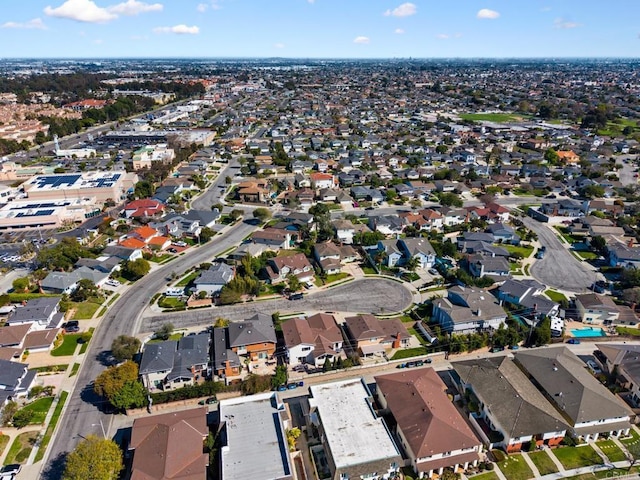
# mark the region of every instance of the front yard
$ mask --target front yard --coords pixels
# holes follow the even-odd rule
[[[521,454],[513,454],[508,456],[505,460],[497,464],[504,475],[508,480],[527,480],[533,477],[533,473]]]
[[[553,301],[558,303],[562,303],[564,301],[568,301],[567,297],[563,294],[554,290],[549,289],[544,292],[546,296],[552,300]]]
[[[76,303],[72,303],[71,308],[75,309],[75,312],[72,319],[80,320],[87,319],[91,319],[97,310],[101,305],[103,301],[96,299],[91,299],[84,302]]]
[[[47,414],[53,402],[54,397],[51,396],[38,399],[30,403],[21,409],[21,410],[33,412],[33,415],[29,423],[39,425],[44,423]]]
[[[64,334],[62,341],[55,349],[51,351],[51,356],[69,356],[73,355],[75,351],[79,340],[82,334]]]
[[[592,447],[588,445],[576,447],[562,447],[553,451],[556,457],[566,469],[573,469],[586,466],[600,465],[604,462],[599,455],[598,455]]]
[[[625,454],[616,444],[613,440],[604,440],[596,442],[596,444],[608,458],[610,462],[614,462],[623,461],[627,459]]]
[[[10,448],[4,461],[4,465],[13,464],[13,463],[24,464],[29,456],[38,436],[38,432],[25,432],[18,435],[15,439]]]
[[[533,253],[534,247],[526,245],[520,245],[520,246],[504,244],[500,244],[499,246],[506,249],[510,254],[514,254],[522,256],[522,258],[527,258]]]
[[[536,466],[541,475],[545,475],[558,472],[558,468],[548,455],[546,451],[539,451],[535,452],[529,453],[529,457]]]

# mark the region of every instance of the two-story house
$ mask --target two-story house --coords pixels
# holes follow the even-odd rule
[[[379,355],[390,349],[405,348],[409,346],[411,336],[402,322],[398,319],[381,320],[370,314],[361,314],[356,316],[346,317],[344,323],[344,331],[348,338],[348,342],[352,349],[359,351],[363,356]]]
[[[288,364],[293,366],[305,363],[321,368],[327,359],[332,362],[343,352],[343,338],[340,330],[333,315],[319,313],[306,318],[296,317],[282,322],[282,331],[287,351]]]
[[[298,253],[290,256],[274,257],[269,259],[267,267],[265,268],[269,283],[276,284],[285,281],[289,275],[295,275],[302,283],[314,281],[314,270],[306,256],[302,253]]]
[[[443,331],[454,333],[471,333],[479,331],[496,329],[505,322],[507,317],[506,313],[492,294],[484,289],[456,285],[447,290],[447,297],[435,299],[433,303],[433,312],[432,319],[440,325]]]

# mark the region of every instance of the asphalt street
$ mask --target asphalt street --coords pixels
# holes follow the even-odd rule
[[[66,452],[73,450],[83,435],[96,432],[92,425],[108,424],[112,418],[98,410],[99,400],[93,393],[91,383],[106,368],[105,353],[110,350],[112,340],[119,335],[132,335],[138,332],[142,313],[155,293],[161,290],[165,284],[167,275],[171,272],[181,273],[220,254],[232,246],[239,243],[257,227],[248,223],[242,222],[232,227],[228,232],[213,239],[208,243],[194,249],[189,253],[150,273],[140,280],[114,303],[95,331],[85,359],[79,372],[76,387],[69,398],[46,460],[46,466],[41,478],[60,479],[62,474],[62,465],[60,460]]]
[[[283,314],[332,311],[362,313],[370,313],[380,315],[402,312],[412,304],[412,294],[404,284],[383,278],[361,278],[333,288],[312,293],[307,293],[301,300],[289,300],[285,298],[244,303],[176,313],[157,314],[143,319],[140,332],[153,332],[169,321],[177,328],[186,328],[211,325],[215,319],[221,317],[233,321],[240,321],[261,312],[269,314],[276,312]]]
[[[600,277],[597,271],[590,265],[575,258],[558,237],[551,226],[537,221],[529,217],[521,217],[524,224],[538,235],[539,242],[547,248],[543,259],[536,260],[530,268],[531,275],[542,283],[550,287],[577,293],[585,292]]]
[[[229,176],[233,177],[234,173],[239,171],[238,169],[240,165],[237,159],[231,160],[220,169],[217,176],[213,181],[210,187],[190,203],[193,209],[203,210],[207,210],[211,209],[211,206],[217,203],[223,203],[222,201],[223,195],[227,188],[228,187],[225,181],[226,177]]]

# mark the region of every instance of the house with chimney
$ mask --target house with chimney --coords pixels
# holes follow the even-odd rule
[[[447,290],[447,296],[443,298],[438,298],[433,301],[433,309],[432,320],[438,323],[444,332],[451,333],[472,333],[485,330],[495,330],[506,321],[506,313],[495,297],[488,291],[484,289],[456,285]]]
[[[280,283],[285,281],[289,275],[293,275],[297,277],[299,281],[303,283],[308,282],[312,282],[314,278],[314,270],[306,256],[302,253],[298,253],[293,255],[270,258],[265,270],[268,282],[272,284]]]

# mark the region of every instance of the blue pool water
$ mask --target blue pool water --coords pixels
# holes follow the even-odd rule
[[[588,328],[575,329],[571,329],[571,333],[574,337],[578,338],[601,337],[607,336],[606,335],[602,328],[596,327],[586,327]]]

